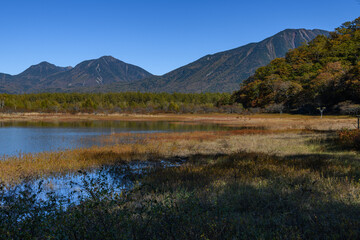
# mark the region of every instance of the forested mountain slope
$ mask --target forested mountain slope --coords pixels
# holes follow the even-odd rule
[[[266,107],[272,105],[282,105],[285,109],[304,112],[315,111],[317,107],[326,107],[331,110],[335,110],[335,108],[345,104],[360,103],[360,17],[355,20],[345,23],[330,33],[330,38],[320,35],[306,45],[297,48],[287,53],[285,57],[276,59],[266,66],[258,69],[255,74],[246,80],[238,91],[233,95],[233,99],[237,102],[241,103],[246,107]]]
[[[251,43],[241,47],[227,51],[205,56],[196,61],[168,73],[162,76],[156,76],[127,84],[116,83],[111,85],[106,89],[109,91],[116,89],[116,91],[169,92],[231,92],[238,87],[240,83],[254,73],[257,68],[265,65],[275,58],[284,57],[288,50],[298,47],[320,35],[328,36],[328,32],[323,30],[287,29],[258,43]],[[104,91],[99,86],[98,91]]]

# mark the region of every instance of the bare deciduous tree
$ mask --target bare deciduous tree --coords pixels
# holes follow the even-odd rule
[[[320,111],[321,117],[322,118],[324,110],[327,108],[325,107],[318,107],[317,109]]]

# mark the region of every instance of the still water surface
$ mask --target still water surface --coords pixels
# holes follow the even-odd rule
[[[143,133],[187,131],[205,131],[225,129],[226,128],[215,124],[187,124],[175,122],[141,122],[119,121],[88,121],[84,122],[4,122],[0,123],[0,155],[16,155],[20,153],[33,153],[47,151],[69,149],[81,147],[102,146],[109,143],[101,141],[101,136],[108,136],[117,133]]]
[[[102,167],[59,175],[50,176],[34,179],[30,179],[16,186],[7,186],[0,191],[0,207],[6,203],[11,195],[19,196],[25,194],[36,196],[34,200],[39,204],[42,205],[51,199],[56,200],[56,204],[66,207],[72,204],[78,204],[83,200],[93,197],[89,192],[97,191],[101,191],[105,190],[109,195],[105,195],[108,197],[120,194],[124,190],[133,188],[135,182],[139,183],[140,177],[156,169],[168,167],[179,167],[186,159],[176,158],[178,159],[165,160],[154,162],[147,161],[143,162],[136,161],[121,165],[102,166]]]
[[[142,134],[158,132],[208,131],[229,129],[229,128],[214,124],[188,124],[176,122],[137,122],[115,121],[89,121],[87,122],[36,122],[12,122],[0,123],[0,155],[15,155],[21,153],[33,153],[52,150],[70,149],[80,147],[89,147],[95,145],[105,145],[110,143],[107,141],[101,141],[116,133],[135,133]],[[163,160],[159,162],[132,162],[124,165],[116,166],[104,166],[100,168],[89,169],[86,174],[75,172],[71,172],[62,175],[56,174],[49,176],[34,179],[30,179],[16,186],[9,186],[0,191],[0,206],[10,204],[12,199],[8,196],[20,196],[26,192],[31,195],[35,193],[37,202],[46,202],[50,200],[49,196],[53,196],[59,205],[66,206],[70,204],[76,204],[89,197],[89,188],[95,189],[100,186],[104,187],[114,194],[119,194],[125,189],[132,188],[137,176],[141,176],[154,169],[166,167],[177,167],[186,160],[184,159],[170,160]],[[124,136],[124,141],[129,141],[131,138]]]

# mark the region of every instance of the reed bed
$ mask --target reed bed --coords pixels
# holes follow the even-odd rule
[[[53,205],[40,206],[33,202],[31,196],[24,195],[21,200],[9,203],[12,207],[12,212],[0,211],[0,237],[7,239],[40,239],[45,236],[56,239],[360,239],[360,187],[359,183],[360,167],[358,159],[350,158],[346,160],[317,155],[282,157],[269,154],[240,152],[229,154],[197,154],[190,156],[186,163],[176,168],[157,169],[141,179],[141,183],[117,196],[100,180],[96,182],[88,182],[86,189],[93,197],[83,200],[82,204],[73,206],[65,211]],[[16,222],[19,214],[31,214],[31,218]]]
[[[174,133],[132,134],[115,134],[107,137],[103,137],[102,142],[108,145],[101,147],[96,146],[89,148],[84,148],[68,150],[25,154],[21,153],[16,156],[3,156],[0,160],[0,180],[5,183],[11,183],[15,184],[25,178],[35,178],[78,171],[80,169],[86,169],[99,167],[106,164],[120,164],[132,161],[155,161],[172,157],[185,157],[196,154],[227,154],[239,151],[254,152],[258,152],[281,155],[315,153],[318,149],[316,146],[308,144],[309,140],[315,138],[324,138],[325,134],[315,133],[306,133],[296,130],[286,130],[244,129],[242,130],[218,131],[204,132],[206,131]]]
[[[165,229],[163,232],[147,232],[152,236],[159,236],[164,239],[172,233],[182,240],[190,236],[194,239],[199,238],[203,235],[207,239],[357,239],[360,235],[360,231],[358,227],[360,223],[360,187],[359,183],[360,169],[360,164],[357,158],[348,158],[346,163],[343,158],[334,158],[323,155],[293,156],[282,157],[266,154],[238,152],[224,155],[197,155],[192,157],[187,164],[179,168],[161,170],[145,178],[147,188],[139,190],[144,196],[133,199],[141,202],[145,206],[150,202],[159,202],[162,207],[163,215],[158,215],[154,225],[160,222]],[[191,226],[171,228],[172,224],[179,226],[191,225]],[[173,221],[171,225],[165,223],[166,219]]]
[[[81,169],[86,169],[98,167],[107,164],[119,164],[134,160],[152,160],[155,156],[158,157],[156,152],[159,147],[157,144],[149,143],[147,144],[129,144],[101,147],[97,147],[69,150],[48,152],[20,154],[16,156],[6,157],[6,156],[0,159],[0,180],[5,183],[11,183],[15,184],[26,178],[33,178],[44,177],[50,175],[64,174],[77,171]]]
[[[198,122],[212,122],[221,121],[230,126],[246,126],[250,128],[224,131],[139,134],[114,134],[101,140],[108,146],[29,154],[22,154],[12,157],[3,157],[0,161],[0,180],[7,184],[15,184],[24,179],[64,173],[111,164],[125,164],[131,161],[157,161],[186,156],[187,162],[178,167],[156,169],[138,179],[134,178],[134,187],[117,194],[107,187],[106,180],[90,181],[84,176],[84,190],[92,197],[81,200],[81,204],[71,206],[66,210],[57,204],[58,200],[52,196],[48,202],[37,203],[33,194],[24,191],[19,195],[0,197],[5,202],[0,207],[0,238],[7,239],[222,239],[360,239],[360,156],[358,152],[337,146],[335,129],[352,124],[353,119],[331,117],[320,120],[312,117],[295,117],[287,115],[280,121],[278,116],[252,116],[248,119],[232,116],[195,116]],[[24,215],[32,217],[23,219]]]

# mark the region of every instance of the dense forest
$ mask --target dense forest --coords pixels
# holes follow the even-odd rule
[[[314,40],[295,49],[288,52],[284,58],[278,58],[272,61],[269,65],[259,68],[254,75],[249,78],[240,86],[240,90],[233,94],[232,99],[247,108],[263,108],[272,111],[283,111],[303,113],[313,113],[319,110],[325,109],[329,112],[353,113],[359,111],[360,95],[360,18],[350,22],[346,22],[330,34],[328,38],[322,35],[317,36]]]
[[[7,94],[0,94],[0,112],[32,112],[73,113],[81,112],[98,113],[120,113],[124,112],[137,113],[171,112],[174,113],[195,113],[218,112],[242,112],[242,104],[230,104],[230,99],[231,95],[228,93],[203,93],[199,94],[169,93],[149,93],[127,92],[125,93],[52,93],[30,94],[17,95]]]

